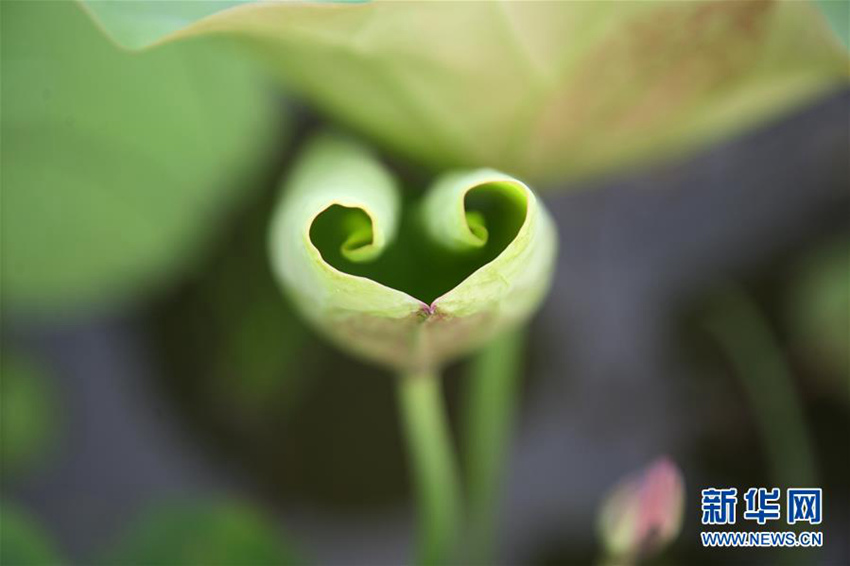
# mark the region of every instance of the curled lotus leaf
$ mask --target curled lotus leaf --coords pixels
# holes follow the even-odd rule
[[[274,215],[270,236],[271,258],[274,274],[305,317],[334,342],[355,354],[399,370],[431,368],[470,351],[500,331],[525,321],[536,309],[548,289],[552,274],[557,238],[553,222],[533,191],[519,180],[489,168],[446,172],[416,201],[405,200],[394,177],[366,148],[349,139],[324,133],[308,143],[285,185]]]

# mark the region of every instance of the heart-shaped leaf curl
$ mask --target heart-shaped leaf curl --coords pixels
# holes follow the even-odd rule
[[[487,169],[452,172],[440,177],[418,203],[403,203],[394,178],[369,151],[350,139],[324,134],[308,144],[285,186],[273,218],[270,243],[273,272],[304,316],[333,341],[354,354],[399,370],[434,368],[477,347],[498,332],[526,320],[539,305],[551,282],[557,241],[554,225],[540,201],[525,184],[503,173]]]

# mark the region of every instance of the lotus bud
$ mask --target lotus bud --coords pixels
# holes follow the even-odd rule
[[[554,225],[540,201],[524,183],[491,169],[452,172],[438,178],[418,203],[404,203],[395,179],[368,150],[350,139],[323,133],[308,144],[284,186],[272,220],[270,243],[272,272],[304,318],[340,347],[359,356],[403,372],[438,367],[451,359],[466,354],[497,333],[526,321],[534,312],[550,287],[557,241]]]
[[[684,509],[684,482],[681,472],[673,462],[666,457],[660,459],[636,475],[626,478],[614,487],[604,500],[599,517],[599,531],[611,564],[630,564],[659,552],[678,536],[681,529]]]

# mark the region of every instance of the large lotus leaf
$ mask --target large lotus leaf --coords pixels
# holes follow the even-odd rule
[[[274,522],[254,508],[239,501],[223,500],[212,500],[190,503],[172,503],[154,507],[140,518],[107,556],[97,562],[108,566],[162,566],[203,565],[207,566],[268,565],[284,566],[310,564],[299,556]]]
[[[57,554],[53,543],[40,525],[28,514],[18,507],[3,500],[0,504],[0,564],[19,566],[59,566],[65,563]]]
[[[34,360],[6,347],[0,353],[0,468],[4,475],[21,474],[30,470],[32,466],[39,463],[49,452],[56,440],[59,408],[56,402],[56,393],[42,366]]]
[[[128,299],[163,283],[197,256],[226,211],[251,189],[251,175],[256,176],[269,158],[279,124],[276,100],[252,65],[207,39],[172,46],[145,54],[129,53],[107,40],[77,3],[2,1],[2,293],[4,306],[28,309],[65,309]]]
[[[369,152],[351,140],[326,134],[318,137],[307,146],[285,186],[271,226],[271,259],[274,273],[305,317],[343,348],[397,369],[419,369],[437,366],[472,349],[500,331],[529,318],[549,287],[557,241],[554,226],[544,207],[527,186],[513,178],[490,169],[466,170],[443,174],[417,203],[403,203],[393,178]]]
[[[255,49],[291,86],[319,107],[394,150],[435,166],[494,167],[531,181],[563,181],[662,156],[683,153],[754,124],[828,90],[848,82],[848,54],[816,8],[807,2],[672,2],[667,0],[632,2],[384,2],[332,4],[296,2],[231,2],[218,11],[215,3],[85,1],[87,6],[118,40],[134,48],[196,35],[229,34]]]

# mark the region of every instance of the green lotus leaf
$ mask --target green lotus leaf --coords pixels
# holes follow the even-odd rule
[[[274,214],[270,236],[271,261],[275,275],[306,318],[345,350],[397,369],[433,368],[478,346],[498,332],[528,319],[549,287],[557,242],[554,224],[536,196],[525,184],[503,173],[487,169],[450,172],[438,178],[419,202],[403,202],[394,178],[366,149],[349,139],[324,133],[309,143],[287,181]]]
[[[42,463],[55,444],[60,413],[56,393],[44,367],[36,360],[5,346],[0,353],[0,468],[4,475],[21,475],[32,470],[33,466]]]
[[[260,55],[292,88],[327,113],[399,153],[436,167],[494,167],[535,183],[562,182],[658,158],[684,154],[714,140],[734,134],[846,83],[850,74],[846,49],[818,10],[808,2],[671,2],[667,0],[632,2],[375,2],[356,4],[297,2],[228,2],[216,10],[216,2],[126,2],[85,0],[85,4],[117,40],[134,48],[208,33],[230,35]]]
[[[76,2],[2,2],[2,208],[2,298],[5,306],[30,311],[74,310],[133,300],[158,289],[192,266],[232,207],[248,196],[271,159],[281,124],[279,105],[252,61],[241,58],[211,39],[189,42],[146,53],[129,53],[107,40]]]
[[[298,552],[272,520],[253,506],[238,500],[216,499],[193,502],[171,502],[153,506],[131,525],[116,547],[95,563],[111,566],[135,565],[158,566],[196,565],[221,566],[246,565],[270,565],[285,566],[310,564]]]
[[[39,523],[24,510],[19,507],[4,500],[0,504],[0,560],[0,564],[20,566],[60,566],[66,563],[57,553],[52,540]]]
[[[804,359],[828,378],[825,382],[847,393],[850,382],[850,284],[850,239],[846,236],[822,245],[804,259],[791,283],[788,299],[788,317],[791,324],[790,333],[793,344],[801,353]]]

